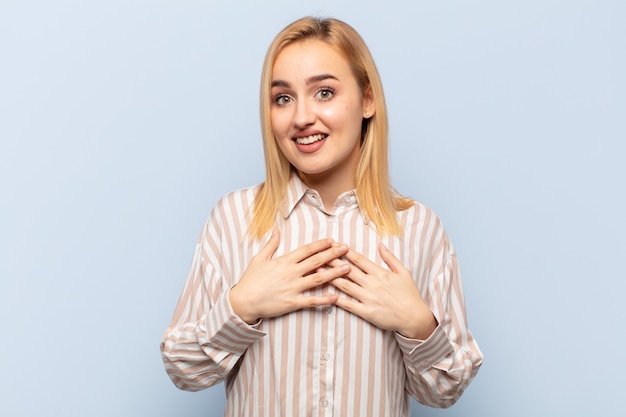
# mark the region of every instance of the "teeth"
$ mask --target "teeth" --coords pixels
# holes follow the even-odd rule
[[[325,138],[325,135],[321,134],[316,134],[318,135],[313,135],[306,137],[299,137],[295,139],[298,144],[305,145],[311,144],[324,138]]]

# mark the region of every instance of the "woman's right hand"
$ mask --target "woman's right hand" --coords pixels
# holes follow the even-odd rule
[[[263,318],[275,317],[305,308],[334,304],[337,299],[337,294],[327,293],[321,296],[305,295],[303,293],[345,275],[351,270],[347,263],[330,268],[323,267],[330,262],[343,256],[348,250],[347,245],[336,245],[332,239],[324,239],[303,246],[279,257],[271,259],[279,246],[280,238],[278,230],[274,230],[267,244],[254,256],[240,280],[230,291],[230,302],[235,313],[248,324],[252,324]]]

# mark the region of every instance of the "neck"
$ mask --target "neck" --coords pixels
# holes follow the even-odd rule
[[[342,162],[331,168],[325,171],[317,173],[309,173],[299,172],[300,177],[307,186],[316,190],[322,199],[325,209],[329,212],[333,210],[338,196],[344,192],[352,190],[356,188],[356,175],[360,151],[360,144],[357,143],[352,151]]]

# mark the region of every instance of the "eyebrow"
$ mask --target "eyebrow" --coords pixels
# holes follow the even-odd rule
[[[339,81],[339,79],[333,75],[329,74],[322,74],[320,75],[312,76],[305,80],[305,82],[307,85],[329,79],[333,79]],[[270,87],[288,87],[291,85],[287,81],[281,80],[273,80]]]

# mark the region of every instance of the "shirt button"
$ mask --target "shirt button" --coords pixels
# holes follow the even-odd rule
[[[327,315],[330,315],[332,312],[332,307],[329,306],[324,309],[326,310],[324,310]]]
[[[323,399],[322,401],[321,399],[321,405],[323,408],[327,408],[329,405],[329,401],[327,399]]]
[[[331,357],[331,356],[329,352],[325,352],[322,357],[324,361],[328,361]]]
[[[331,216],[329,219],[330,224],[331,223],[335,223],[336,219],[336,217],[335,216]]]

